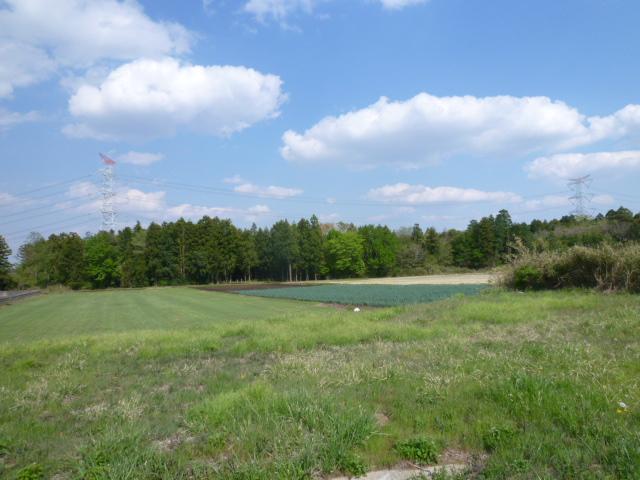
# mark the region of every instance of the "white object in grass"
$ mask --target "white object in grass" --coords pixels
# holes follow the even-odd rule
[[[353,311],[357,313],[358,312],[360,312],[360,308],[356,307],[355,307]]]

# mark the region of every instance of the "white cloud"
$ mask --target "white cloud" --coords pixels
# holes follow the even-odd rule
[[[11,205],[18,201],[18,198],[6,192],[0,192],[0,206],[4,206]]]
[[[146,213],[157,214],[163,213],[166,208],[165,198],[167,193],[163,191],[147,192],[138,189],[121,186],[115,189],[114,205],[117,211],[123,213],[142,214]],[[77,203],[66,202],[60,204],[60,207],[69,208],[76,206],[77,210],[83,212],[99,212],[102,204],[102,199],[100,198],[101,190],[100,186],[92,182],[86,181],[74,183],[67,189],[67,196]],[[78,205],[77,200],[88,197],[91,201]]]
[[[201,206],[189,204],[181,204],[174,207],[168,208],[166,212],[167,217],[171,219],[183,218],[195,220],[198,220],[204,216],[237,219],[251,222],[255,221],[261,217],[269,215],[271,211],[267,205],[257,205],[247,208],[225,207],[215,207]]]
[[[19,124],[29,122],[35,121],[39,119],[39,115],[35,112],[22,113],[9,111],[0,107],[0,133],[7,130],[12,127]]]
[[[567,196],[557,195],[547,195],[539,199],[534,199],[526,201],[523,206],[525,210],[529,210],[536,211],[534,210],[557,208],[570,206],[571,202]]]
[[[114,204],[117,210],[129,213],[149,213],[160,212],[165,209],[165,202],[166,192],[162,191],[150,192],[145,192],[138,189],[124,189],[116,193]]]
[[[30,85],[46,78],[59,67],[84,68],[103,60],[130,60],[142,57],[155,57],[186,53],[193,42],[193,35],[181,25],[173,22],[154,21],[145,14],[141,6],[134,0],[123,1],[109,0],[57,0],[54,5],[50,0],[4,0],[0,5],[0,85],[0,96],[10,95],[14,88]]]
[[[598,195],[595,195],[592,199],[591,201],[596,204],[601,205],[610,205],[614,203],[615,203],[615,201],[614,197],[608,194],[602,194]]]
[[[444,186],[434,187],[429,187],[422,185],[413,185],[405,183],[398,183],[391,185],[386,185],[376,188],[370,190],[367,195],[368,199],[391,203],[423,204],[438,203],[442,202],[451,203],[499,202],[508,203],[517,203],[522,201],[521,197],[515,193],[498,191],[485,191],[474,189],[461,188]]]
[[[47,78],[55,69],[55,64],[44,51],[27,44],[2,39],[0,33],[0,98],[12,96],[14,88],[29,86]]]
[[[338,221],[341,219],[341,215],[337,213],[333,212],[335,213],[319,214],[318,217],[319,222],[324,223],[333,223]]]
[[[479,98],[471,96],[437,97],[424,92],[406,101],[391,101],[384,97],[368,107],[346,113],[337,117],[326,117],[303,133],[290,130],[283,135],[282,156],[288,160],[301,163],[335,163],[361,167],[388,164],[409,167],[424,165],[457,155],[484,156],[524,155],[535,152],[564,150],[606,139],[611,140],[640,134],[640,106],[630,105],[607,117],[587,117],[561,101],[554,101],[546,97],[524,97],[500,96]]]
[[[532,212],[543,210],[548,210],[558,208],[567,208],[571,206],[572,202],[568,195],[563,196],[561,195],[547,195],[539,199],[526,200],[522,205],[523,212],[531,211]],[[596,205],[602,205],[604,206],[613,204],[615,201],[611,195],[605,194],[596,195],[591,198],[591,202]]]
[[[69,100],[69,111],[81,122],[66,126],[64,130],[67,135],[75,137],[86,137],[107,140],[149,138],[171,135],[182,129],[221,136],[227,136],[244,129],[260,121],[278,116],[279,108],[287,96],[281,91],[282,81],[278,76],[261,73],[250,68],[231,66],[205,66],[182,64],[176,59],[167,58],[160,60],[144,59],[125,64],[112,71],[100,86],[82,85]]]
[[[537,158],[525,166],[525,169],[531,178],[540,178],[544,177],[560,179],[565,179],[579,176],[603,170],[623,170],[640,169],[640,151],[620,151],[616,152],[574,153],[559,154]]]
[[[385,9],[394,10],[399,10],[409,6],[412,6],[426,3],[427,0],[379,0],[382,5]]]
[[[227,184],[236,184],[247,183],[240,175],[236,174],[231,177],[224,178],[223,182]]]
[[[243,7],[243,11],[251,15],[260,22],[265,22],[269,20],[275,21],[285,28],[292,28],[287,22],[287,19],[298,14],[312,14],[319,4],[324,3],[328,3],[332,0],[248,0]],[[400,10],[406,7],[426,3],[427,0],[376,0],[385,10]]]
[[[311,0],[249,0],[243,7],[244,11],[254,16],[257,20],[262,21],[270,19],[283,23],[287,17],[295,13],[311,13],[317,1]]]
[[[291,188],[278,186],[260,186],[250,183],[242,183],[233,188],[235,192],[246,194],[251,194],[259,196],[277,198],[289,198],[302,194],[303,190],[295,188]]]
[[[72,198],[76,198],[83,197],[91,195],[97,195],[100,191],[100,189],[95,183],[87,181],[79,182],[73,184],[68,188],[67,195]]]
[[[118,156],[117,159],[120,162],[140,166],[148,166],[161,160],[164,158],[164,155],[160,153],[152,153],[142,152],[130,151],[125,154]]]
[[[160,221],[177,219],[181,217],[193,220],[198,220],[204,216],[228,218],[250,222],[271,214],[269,206],[259,204],[249,207],[228,207],[196,205],[185,203],[173,206],[167,205],[166,191],[156,191],[146,192],[138,189],[121,186],[115,191],[114,205],[118,214],[129,217]],[[101,191],[99,185],[92,182],[78,182],[68,187],[67,196],[74,200],[58,203],[57,208],[74,209],[81,213],[99,213],[102,205],[102,199],[98,197]],[[87,198],[86,203],[78,203],[78,199]],[[0,206],[4,198],[0,193]]]

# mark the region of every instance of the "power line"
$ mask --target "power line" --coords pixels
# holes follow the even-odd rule
[[[7,238],[12,236],[31,232],[36,230],[42,228],[50,226],[58,226],[62,222],[68,222],[77,219],[95,215],[95,213],[89,213],[67,218],[66,219],[48,223],[32,227],[25,229],[12,232],[6,234]]]
[[[13,217],[18,216],[35,211],[39,211],[45,209],[50,209],[54,208],[59,210],[63,210],[72,209],[78,207],[61,207],[58,205],[46,204],[48,205],[43,205],[29,209],[11,213],[0,216],[0,219],[5,219]],[[99,198],[96,194],[89,194],[75,197],[69,201],[74,200],[82,199],[91,200]],[[18,220],[24,220],[30,218],[34,218],[37,216],[42,216],[45,214],[28,217],[22,217]],[[52,211],[47,213],[51,214],[55,213],[57,212]],[[3,222],[6,223],[13,223],[11,222]]]
[[[37,188],[30,190],[12,194],[10,195],[17,197],[28,195],[32,193],[64,185],[71,183],[91,177],[95,174],[88,174],[82,176],[73,178],[68,180],[55,183],[47,185]],[[12,204],[1,206],[4,207],[11,206]],[[40,198],[44,198],[47,196],[39,197]]]
[[[0,226],[2,226],[23,221],[28,220],[35,218],[39,218],[44,216],[51,215],[55,214],[62,211],[77,211],[78,206],[70,206],[68,207],[57,207],[56,206],[57,210],[52,212],[50,211],[27,217],[22,217],[11,220],[6,222],[0,223]],[[95,198],[99,198],[95,195],[88,198],[90,199]]]
[[[240,197],[264,200],[274,200],[283,202],[315,204],[320,204],[326,206],[353,206],[376,207],[391,207],[408,206],[412,207],[437,206],[454,206],[481,202],[475,201],[443,201],[423,203],[399,202],[366,202],[342,201],[338,200],[330,202],[325,199],[321,199],[310,197],[299,196],[291,197],[283,197],[246,193],[233,190],[214,187],[153,179],[138,176],[122,175],[120,178],[131,179],[137,182],[181,190],[235,197]],[[542,197],[549,195],[566,194],[566,191],[534,195],[520,198],[525,199],[530,199]],[[481,203],[500,203],[500,200],[490,201],[488,200]]]

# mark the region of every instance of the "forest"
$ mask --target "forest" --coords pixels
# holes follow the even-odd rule
[[[323,224],[314,216],[291,223],[282,219],[268,228],[238,228],[229,220],[205,217],[196,222],[180,219],[174,222],[152,223],[145,228],[139,223],[116,232],[106,231],[81,236],[75,233],[52,234],[46,239],[34,232],[19,249],[15,266],[9,262],[11,251],[0,235],[0,289],[38,287],[63,285],[73,289],[214,283],[258,280],[293,281],[333,278],[412,275],[491,268],[509,261],[516,241],[532,251],[555,251],[578,245],[593,246],[640,240],[640,214],[621,207],[590,219],[567,216],[552,220],[534,220],[529,223],[514,223],[507,209],[471,222],[464,231],[450,229],[438,232],[433,226],[423,230],[419,225],[395,230],[379,225],[356,226],[348,223]]]

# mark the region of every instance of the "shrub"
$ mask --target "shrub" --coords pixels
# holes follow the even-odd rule
[[[522,244],[516,245],[517,255],[512,258],[510,263],[502,272],[500,282],[503,286],[520,290],[533,289],[578,288],[596,288],[600,290],[613,291],[640,292],[640,244],[630,243],[622,245],[611,245],[607,244],[594,247],[575,246],[563,251],[555,252],[534,252],[522,246]]]
[[[520,290],[533,289],[538,289],[542,287],[542,280],[543,276],[541,271],[538,268],[531,265],[525,265],[514,270],[514,287]]]

